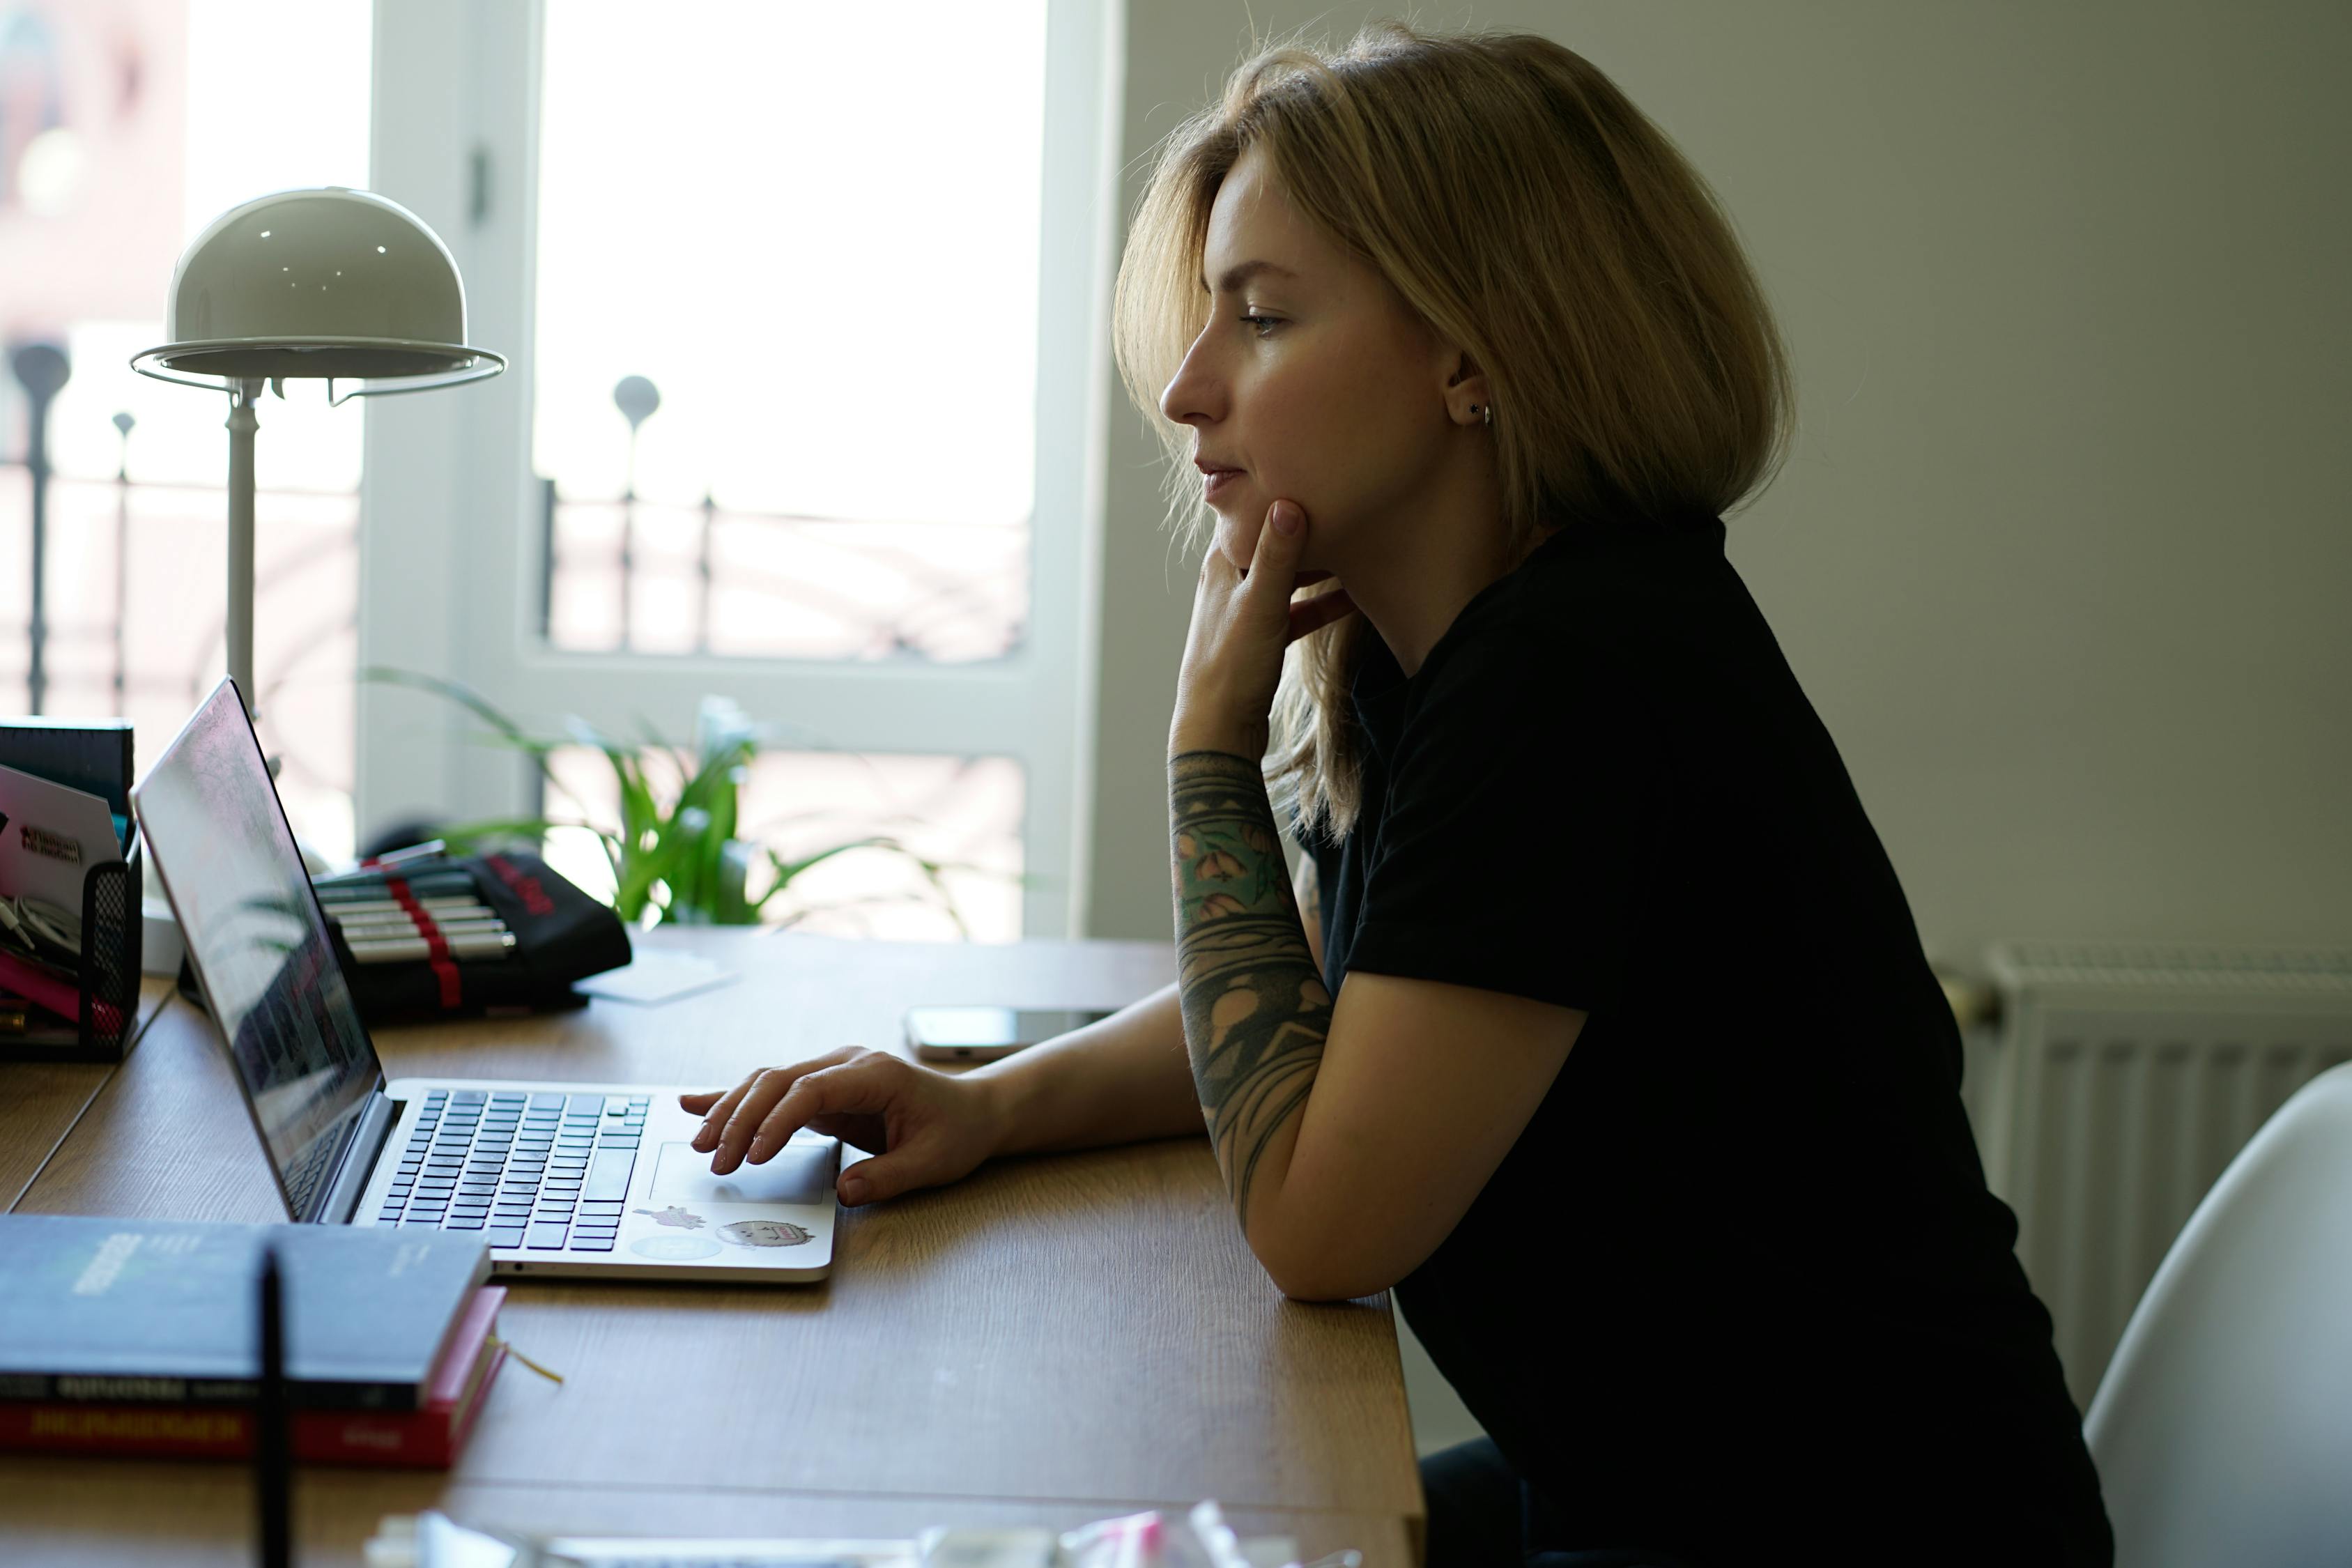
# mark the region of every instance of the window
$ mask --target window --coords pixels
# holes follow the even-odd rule
[[[1018,647],[1025,617],[1034,464],[1045,0],[918,6],[885,56],[869,11],[740,0],[648,13],[640,5],[572,0],[546,13],[539,131],[533,465],[552,507],[550,641],[558,648],[818,658],[997,658]],[[648,70],[649,51],[680,69]]]
[[[140,767],[152,763],[225,668],[226,399],[137,375],[129,357],[164,340],[165,297],[180,251],[220,212],[267,192],[301,185],[366,184],[370,150],[371,11],[365,0],[181,0],[126,6],[14,5],[0,14],[0,289],[12,349],[40,343],[63,352],[67,381],[43,400],[10,374],[0,378],[0,710],[131,717]],[[279,787],[298,836],[330,858],[351,852],[357,543],[362,430],[359,408],[328,409],[320,384],[288,382],[286,400],[264,399],[257,444],[256,661],[263,742],[281,763]],[[32,420],[37,408],[47,435],[38,694],[34,690]]]
[[[1079,875],[1080,623],[1096,435],[1107,406],[1107,308],[1113,155],[1106,132],[1106,6],[1096,0],[897,6],[886,29],[869,8],[730,4],[656,10],[575,0],[548,7],[385,7],[377,16],[376,189],[418,212],[453,249],[467,284],[470,341],[509,355],[515,368],[497,380],[371,407],[361,661],[462,678],[539,730],[575,713],[608,732],[685,738],[700,699],[719,695],[805,740],[760,771],[753,791],[824,792],[830,764],[858,756],[844,804],[877,822],[908,798],[869,782],[888,775],[987,781],[982,809],[952,809],[967,858],[1025,875],[1001,936],[1066,934]],[[531,774],[511,756],[460,743],[461,725],[413,692],[361,688],[362,819],[435,800],[483,817],[532,807]],[[993,813],[1002,840],[971,839]]]

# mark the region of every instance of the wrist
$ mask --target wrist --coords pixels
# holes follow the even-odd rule
[[[1191,752],[1206,752],[1226,753],[1255,763],[1263,759],[1270,741],[1269,727],[1262,721],[1253,726],[1226,720],[1180,714],[1171,728],[1168,754],[1171,759]]]
[[[1019,1058],[1013,1057],[964,1073],[956,1079],[956,1087],[971,1095],[982,1134],[982,1143],[989,1158],[1024,1151],[1013,1147],[1014,1130],[1024,1123],[1023,1107],[1027,1098],[1025,1084],[1006,1070]]]

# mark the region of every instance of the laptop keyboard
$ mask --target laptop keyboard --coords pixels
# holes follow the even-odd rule
[[[434,1089],[423,1097],[393,1185],[377,1213],[377,1224],[478,1232],[491,1247],[607,1254],[614,1249],[649,1100],[646,1096]]]
[[[326,1184],[333,1168],[333,1163],[330,1157],[337,1152],[339,1141],[335,1136],[322,1135],[315,1138],[295,1165],[284,1174],[291,1213],[298,1217],[311,1214],[313,1202]]]

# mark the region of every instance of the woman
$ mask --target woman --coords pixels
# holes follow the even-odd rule
[[[1430,1563],[2108,1563],[2112,1548],[2095,1477],[2040,1308],[2013,1258],[2014,1218],[1987,1190],[1959,1099],[1959,1042],[1895,876],[1835,752],[1724,552],[1723,513],[1764,481],[1780,452],[1790,399],[1783,349],[1728,222],[1671,142],[1582,58],[1532,36],[1432,37],[1385,25],[1339,54],[1268,49],[1171,139],[1134,224],[1117,289],[1120,367],[1215,516],[1181,676],[1169,752],[1179,983],[1108,1020],[957,1079],[852,1049],[688,1100],[719,1172],[770,1156],[803,1123],[887,1151],[841,1178],[850,1204],[959,1178],[989,1155],[1208,1131],[1249,1245],[1283,1291],[1311,1300],[1394,1291],[1402,1310],[1492,1437],[1426,1461]],[[1272,780],[1305,849],[1295,897],[1284,876]]]

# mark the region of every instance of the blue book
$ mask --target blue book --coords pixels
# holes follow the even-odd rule
[[[490,1266],[480,1234],[383,1227],[0,1215],[0,1400],[75,1400],[171,1404],[251,1404],[259,1377],[257,1282],[264,1238],[275,1241],[283,1274],[289,1393],[295,1406],[411,1410]]]

